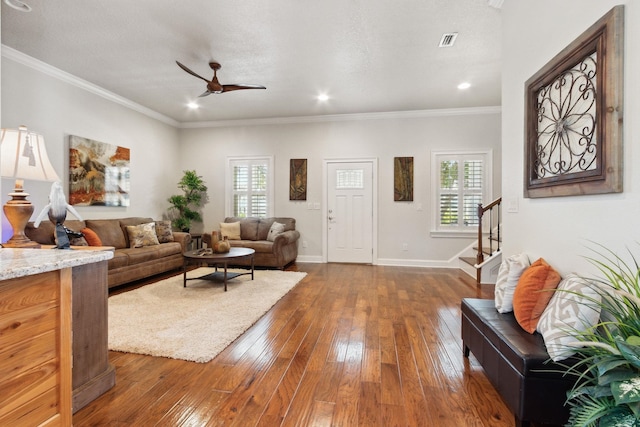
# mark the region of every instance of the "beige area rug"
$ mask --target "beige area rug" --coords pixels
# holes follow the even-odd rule
[[[203,280],[189,280],[185,289],[182,275],[177,276],[108,298],[109,310],[109,350],[166,357],[204,363],[212,359],[251,326],[300,281],[307,275],[302,272],[288,272],[276,270],[255,270],[255,280],[251,281],[250,275],[241,276],[228,281],[228,291],[224,292],[222,283]],[[213,271],[213,268],[200,268],[189,272],[187,277],[198,277]]]

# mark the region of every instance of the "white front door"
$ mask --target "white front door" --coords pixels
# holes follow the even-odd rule
[[[332,162],[327,165],[327,262],[362,263],[373,263],[373,162],[366,161],[362,162]]]

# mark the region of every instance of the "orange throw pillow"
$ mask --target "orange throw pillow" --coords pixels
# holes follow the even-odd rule
[[[560,274],[553,269],[544,259],[540,258],[524,271],[519,280],[515,290],[513,300],[514,312],[516,319],[522,328],[531,334],[535,332],[539,319],[554,293],[553,291],[558,285],[561,280]]]
[[[102,246],[102,243],[100,237],[92,230],[88,228],[85,228],[81,230],[81,231],[85,238],[89,246]]]

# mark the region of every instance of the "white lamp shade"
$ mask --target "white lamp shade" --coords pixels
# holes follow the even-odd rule
[[[21,126],[19,129],[1,129],[0,175],[4,178],[11,178],[52,182],[59,181],[59,177],[51,164],[47,154],[44,139],[41,135],[28,131],[26,127]]]

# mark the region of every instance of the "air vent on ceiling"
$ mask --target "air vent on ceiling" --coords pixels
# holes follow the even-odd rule
[[[451,47],[453,46],[458,35],[458,33],[447,33],[443,34],[439,44],[439,47]]]
[[[502,7],[504,0],[488,0],[488,5],[495,8],[499,9]]]

